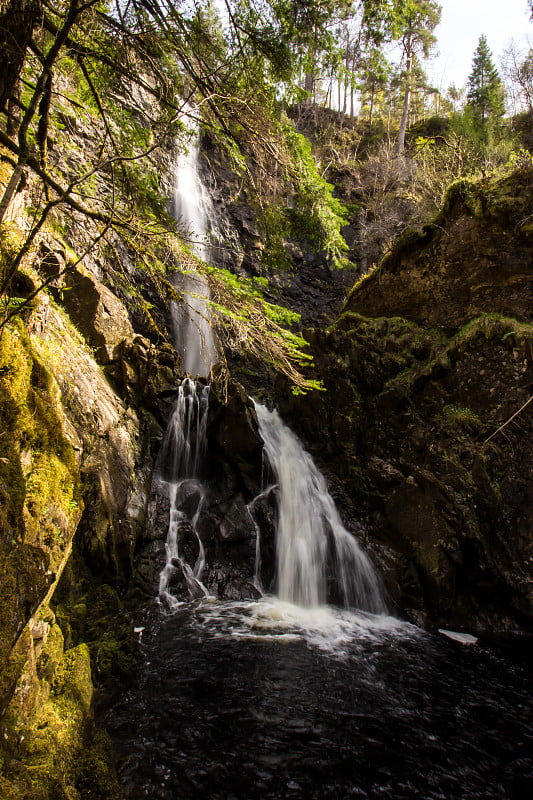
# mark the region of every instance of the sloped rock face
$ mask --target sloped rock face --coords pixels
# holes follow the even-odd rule
[[[326,331],[313,331],[308,334],[317,370],[328,392],[284,400],[285,411],[310,447],[314,441],[327,443],[316,453],[347,515],[363,517],[367,538],[378,545],[375,554],[387,572],[390,591],[400,609],[418,621],[500,629],[531,628],[533,623],[533,401],[533,271],[531,227],[532,172],[524,170],[502,181],[452,189],[437,223],[422,236],[401,240],[376,273],[354,288],[337,323]]]
[[[525,168],[504,179],[483,181],[478,184],[458,183],[450,189],[442,211],[434,223],[426,226],[423,234],[408,232],[401,237],[377,270],[358,285],[346,302],[345,309],[369,316],[399,316],[431,326],[458,327],[476,315],[488,311],[512,315],[520,319],[531,320],[533,313],[533,226],[531,212],[533,205],[533,169]]]
[[[82,746],[90,758],[101,758],[91,744],[89,699],[81,709],[82,694],[72,693],[71,729],[55,728],[51,721],[65,698],[55,689],[61,664],[68,662],[75,646],[83,656],[83,682],[89,697],[92,692],[91,671],[99,682],[124,676],[133,663],[130,627],[115,588],[98,603],[107,581],[122,591],[132,576],[136,543],[145,523],[153,463],[152,448],[161,438],[168,410],[165,392],[174,391],[179,372],[179,358],[167,342],[154,343],[135,332],[126,306],[86,268],[69,266],[68,247],[48,235],[28,273],[17,276],[22,294],[28,295],[45,278],[50,278],[50,293],[40,292],[29,315],[4,330],[0,345],[0,418],[3,426],[0,441],[0,641],[0,701],[2,756],[6,778],[1,787],[6,796],[28,796],[41,782],[43,797],[54,794],[47,781],[70,746],[65,782],[75,781],[84,767],[73,758]],[[65,639],[65,655],[53,660],[46,653],[47,626],[56,629],[53,602]],[[100,796],[114,796],[110,753],[102,755],[102,769],[111,783]],[[17,747],[24,738],[28,746]]]

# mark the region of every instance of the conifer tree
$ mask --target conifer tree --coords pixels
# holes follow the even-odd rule
[[[482,33],[472,63],[472,71],[468,79],[467,107],[471,108],[475,121],[483,128],[489,120],[495,120],[503,116],[505,109],[503,83],[492,61],[492,55],[487,43],[486,37]]]

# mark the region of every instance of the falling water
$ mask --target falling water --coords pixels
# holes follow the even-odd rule
[[[173,413],[166,432],[157,467],[157,480],[159,489],[166,491],[170,504],[169,524],[166,542],[166,562],[159,579],[159,599],[172,609],[180,604],[171,590],[174,578],[181,573],[185,579],[191,596],[207,596],[207,591],[201,581],[205,563],[205,555],[203,545],[197,531],[197,525],[205,499],[205,489],[200,479],[202,463],[206,448],[206,432],[209,386],[200,387],[195,381],[187,378],[181,384]],[[193,566],[189,565],[180,553],[181,534],[188,529],[192,531],[197,541],[198,555]]]
[[[301,606],[312,608],[325,604],[327,597],[328,566],[332,570],[343,605],[375,613],[386,612],[379,579],[369,559],[353,537],[343,526],[333,500],[328,492],[324,478],[297,438],[283,423],[278,413],[256,403],[255,407],[267,457],[278,483],[279,497],[276,543],[277,593],[279,598]]]
[[[172,275],[172,282],[177,291],[183,296],[184,302],[172,304],[171,313],[175,347],[180,354],[183,369],[191,376],[207,377],[217,358],[217,351],[210,319],[209,306],[210,292],[206,277],[193,268]],[[187,124],[191,137],[188,149],[178,154],[174,176],[173,211],[176,220],[187,232],[191,240],[191,249],[201,261],[209,261],[209,221],[213,214],[211,199],[199,175],[199,130],[197,122],[191,123],[188,119]]]

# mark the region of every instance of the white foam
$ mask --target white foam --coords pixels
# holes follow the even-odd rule
[[[332,654],[342,655],[362,641],[378,641],[390,636],[411,637],[421,633],[415,626],[387,615],[379,615],[348,609],[341,609],[326,605],[306,608],[279,599],[273,596],[267,596],[258,601],[242,602],[219,601],[209,598],[202,600],[196,608],[196,624],[216,637],[284,642],[305,641],[308,645]]]

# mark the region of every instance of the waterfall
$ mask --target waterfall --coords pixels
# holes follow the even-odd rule
[[[210,320],[209,306],[210,292],[208,283],[204,275],[190,267],[185,271],[175,273],[170,280],[185,301],[171,304],[171,315],[175,349],[180,353],[182,369],[192,376],[207,377],[217,358],[217,350]],[[173,213],[180,226],[186,230],[192,241],[191,248],[195,255],[203,261],[209,261],[209,220],[213,215],[212,202],[199,174],[199,125],[184,117],[191,138],[187,151],[178,153],[174,174]]]
[[[276,558],[277,594],[279,598],[304,607],[316,607],[325,603],[327,598],[328,571],[332,573],[343,605],[375,613],[386,612],[379,579],[369,559],[352,535],[343,527],[339,514],[329,493],[324,478],[296,436],[287,428],[276,411],[271,412],[263,405],[255,403],[260,432],[267,457],[278,484],[279,493],[276,538]]]
[[[261,592],[261,531],[253,516],[254,505],[277,488],[278,508],[276,531],[276,594],[279,599],[304,608],[319,608],[327,602],[329,588],[342,605],[377,614],[386,612],[380,580],[369,559],[355,539],[344,527],[322,475],[296,436],[282,421],[278,413],[255,402],[256,411],[265,453],[277,485],[269,485],[247,507],[256,532],[256,560],[254,584]],[[205,565],[205,553],[197,528],[205,504],[206,490],[200,478],[206,453],[206,434],[209,388],[187,377],[181,385],[157,463],[156,478],[159,490],[168,498],[170,508],[166,547],[166,561],[159,578],[159,599],[172,609],[181,604],[172,590],[173,584],[184,579],[192,597],[209,595],[201,580]],[[188,560],[181,551],[184,540],[195,543],[195,558]]]
[[[162,447],[158,459],[158,472],[166,478],[169,482],[174,483],[182,479],[193,479],[198,478],[206,448],[206,433],[209,386],[204,386],[198,391],[199,385],[190,378],[185,378],[178,390],[178,396],[169,422],[166,431]]]
[[[205,500],[205,489],[200,479],[202,464],[206,450],[206,433],[209,386],[201,386],[187,377],[179,388],[178,397],[165,436],[156,468],[156,478],[159,489],[166,493],[170,504],[168,529],[166,541],[166,562],[159,579],[159,598],[173,609],[180,603],[171,591],[173,582],[181,575],[185,579],[191,596],[207,596],[207,591],[201,580],[205,564],[205,554],[203,545],[197,531],[197,526]],[[195,563],[192,567],[180,552],[180,541],[187,532],[195,539],[197,548]]]
[[[192,597],[209,594],[201,581],[205,563],[205,551],[197,527],[205,500],[206,492],[200,478],[206,447],[206,434],[209,386],[202,386],[190,378],[186,378],[179,387],[178,396],[158,459],[156,479],[159,490],[168,497],[169,505],[169,523],[166,541],[166,562],[159,579],[159,597],[172,609],[180,603],[172,592],[173,583],[182,575]],[[172,284],[183,297],[183,302],[171,304],[171,317],[174,345],[180,356],[182,369],[190,375],[207,378],[218,356],[209,314],[209,286],[204,275],[190,267],[186,271],[176,272],[171,278]],[[182,118],[190,135],[189,148],[178,153],[174,174],[173,213],[179,224],[186,229],[192,240],[191,248],[196,256],[203,261],[208,261],[208,228],[213,205],[199,175],[199,128],[197,120],[191,124],[190,117],[192,110],[189,106]],[[197,558],[192,566],[180,551],[180,546],[185,538],[196,541]]]

